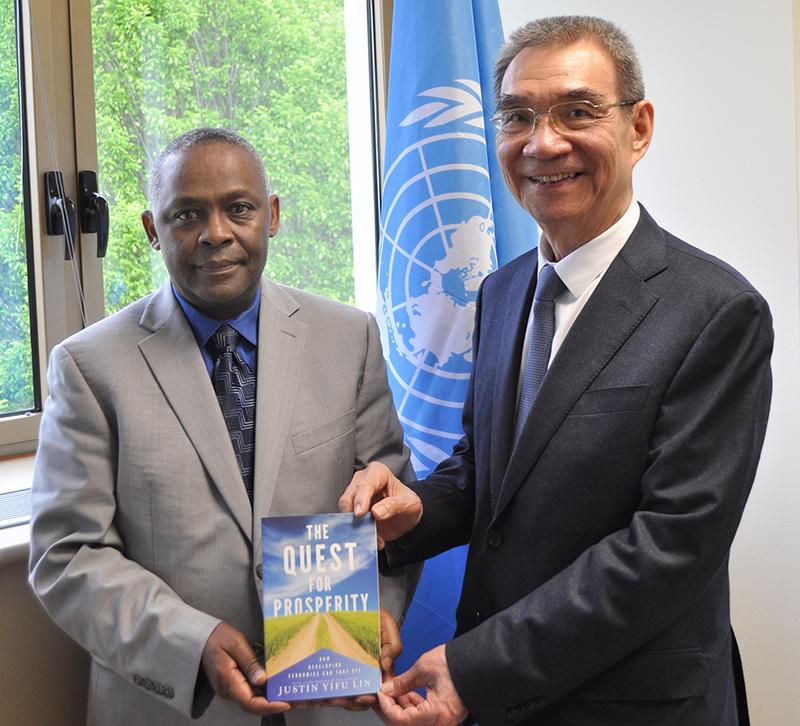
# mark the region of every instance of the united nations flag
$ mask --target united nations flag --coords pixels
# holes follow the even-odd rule
[[[505,187],[494,154],[494,131],[488,119],[493,113],[492,66],[503,37],[497,0],[394,0],[379,262],[379,320],[391,387],[418,477],[424,477],[449,453],[462,434],[461,414],[472,362],[472,332],[476,298],[481,281],[500,263],[507,261],[535,245],[537,233],[531,218],[520,209]],[[403,671],[424,651],[451,638],[466,553],[462,551],[449,552],[426,563],[422,578],[403,629],[404,650],[398,667]]]

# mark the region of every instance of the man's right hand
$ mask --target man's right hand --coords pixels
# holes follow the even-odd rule
[[[206,677],[217,695],[221,698],[235,702],[246,712],[262,716],[284,712],[290,709],[290,704],[283,702],[269,702],[263,695],[263,689],[266,682],[266,675],[263,664],[259,660],[246,637],[235,628],[221,621],[212,632],[207,641],[202,654],[202,664]]]
[[[339,500],[339,510],[343,512],[352,512],[358,517],[363,517],[367,512],[371,512],[376,522],[379,549],[383,549],[385,542],[395,540],[413,529],[419,522],[422,516],[422,503],[418,495],[396,478],[388,467],[379,462],[372,462],[364,469],[356,472]]]

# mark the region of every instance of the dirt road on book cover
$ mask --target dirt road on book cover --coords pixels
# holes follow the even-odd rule
[[[283,649],[268,661],[268,672],[272,674],[279,673],[292,665],[314,653],[321,648],[327,648],[345,656],[377,668],[379,665],[376,659],[366,652],[358,642],[329,614],[315,614],[289,641]]]
[[[367,664],[373,667],[379,668],[377,660],[364,650],[358,642],[342,626],[331,614],[326,614],[321,617],[323,617],[328,627],[328,632],[332,643],[331,649],[350,658]]]

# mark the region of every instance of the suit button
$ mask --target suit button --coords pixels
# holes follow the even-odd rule
[[[502,544],[503,539],[501,533],[495,530],[490,530],[488,533],[487,541],[490,547],[497,548]]]
[[[255,572],[258,579],[263,580],[263,565],[264,564],[260,563],[256,565]]]

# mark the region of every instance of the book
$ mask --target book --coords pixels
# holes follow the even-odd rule
[[[380,657],[380,627],[376,528],[371,515],[358,519],[350,513],[262,517],[262,542],[264,637],[267,679],[266,693],[268,701],[290,701],[346,697],[376,693],[381,686]]]

